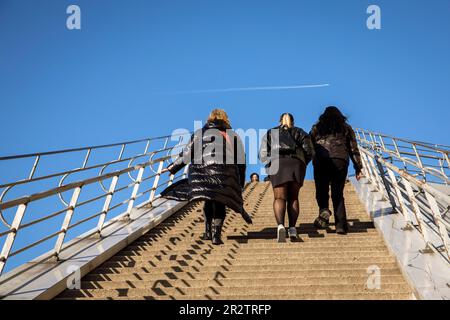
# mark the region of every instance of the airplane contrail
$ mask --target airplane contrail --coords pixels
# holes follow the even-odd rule
[[[282,86],[267,86],[249,87],[233,88],[217,89],[195,90],[182,91],[162,92],[158,94],[167,94],[171,95],[184,94],[211,93],[231,92],[250,91],[257,91],[280,90],[304,89],[315,88],[326,87],[330,86],[330,84],[313,84],[309,85],[304,85]]]

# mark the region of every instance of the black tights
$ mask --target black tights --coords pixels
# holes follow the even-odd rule
[[[204,209],[205,223],[215,226],[222,226],[225,218],[226,216],[226,208],[224,204],[214,201],[210,200],[206,200],[204,203]]]
[[[286,207],[288,213],[289,227],[295,227],[299,214],[299,200],[298,198],[301,185],[296,182],[289,182],[273,188],[274,196],[273,208],[274,210],[276,220],[278,225],[284,225],[285,221],[285,217]]]

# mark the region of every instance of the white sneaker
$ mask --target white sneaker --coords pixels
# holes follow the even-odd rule
[[[286,242],[286,230],[284,226],[280,224],[281,225],[278,225],[277,235],[277,239],[278,243],[282,243]]]
[[[298,238],[297,231],[295,227],[292,227],[288,229],[289,237],[291,241],[296,241]]]

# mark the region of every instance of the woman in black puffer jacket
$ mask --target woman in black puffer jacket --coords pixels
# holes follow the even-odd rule
[[[221,233],[227,207],[241,214],[246,222],[251,223],[251,218],[245,211],[243,205],[242,190],[245,183],[245,173],[246,169],[245,154],[242,142],[237,134],[232,130],[226,112],[220,109],[216,109],[211,112],[207,122],[202,129],[197,130],[192,136],[190,141],[179,156],[167,169],[171,174],[175,174],[186,165],[190,164],[188,170],[188,185],[184,184],[185,191],[178,192],[177,188],[184,189],[181,185],[174,185],[162,192],[162,196],[176,199],[193,201],[204,200],[205,230],[202,240],[212,240],[213,244],[221,244]],[[186,199],[179,195],[184,192]]]

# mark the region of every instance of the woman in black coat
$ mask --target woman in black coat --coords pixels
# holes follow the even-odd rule
[[[315,221],[314,225],[318,228],[327,228],[331,212],[329,209],[329,190],[331,184],[331,196],[333,205],[336,229],[336,233],[345,235],[348,231],[348,226],[345,206],[345,202],[343,194],[348,171],[349,161],[352,160],[356,175],[358,181],[361,177],[362,164],[355,134],[351,126],[347,123],[347,119],[338,108],[331,106],[326,108],[324,113],[320,117],[318,122],[313,127],[310,133],[315,149],[316,156],[313,162],[314,168],[314,175],[316,190],[316,197],[319,208],[319,216]]]
[[[313,147],[309,135],[302,129],[294,126],[294,119],[292,115],[288,113],[283,113],[280,118],[280,125],[272,129],[264,136],[260,150],[260,159],[266,166],[271,183],[273,188],[274,196],[273,208],[278,226],[277,233],[278,242],[285,242],[286,237],[285,220],[285,212],[287,207],[289,224],[289,236],[292,242],[298,239],[296,225],[299,214],[299,191],[303,184],[307,165],[313,156]]]
[[[241,214],[246,222],[251,223],[251,218],[245,211],[243,205],[242,190],[245,183],[245,173],[246,169],[245,154],[242,142],[239,137],[231,128],[227,114],[222,109],[215,109],[211,113],[204,127],[193,134],[190,141],[179,156],[167,169],[173,175],[189,163],[188,174],[187,199],[178,199],[191,201],[204,200],[205,232],[201,239],[206,240],[212,240],[212,244],[221,244],[221,233],[227,207]],[[177,186],[162,191],[162,196],[173,198],[180,198],[177,194]]]

